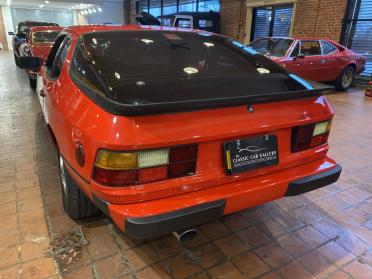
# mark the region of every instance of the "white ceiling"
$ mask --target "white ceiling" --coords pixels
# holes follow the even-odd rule
[[[76,9],[80,10],[81,9],[88,8],[87,5],[91,4],[95,5],[99,5],[105,2],[111,2],[122,3],[124,0],[112,0],[106,1],[90,0],[86,0],[77,2],[73,0],[57,0],[59,1],[51,0],[47,1],[41,0],[35,0],[31,1],[23,0],[0,0],[0,6],[6,6],[10,3],[10,7],[21,8],[54,9]]]

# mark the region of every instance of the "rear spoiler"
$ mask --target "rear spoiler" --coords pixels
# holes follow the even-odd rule
[[[136,105],[119,103],[102,96],[102,93],[95,92],[78,78],[76,76],[71,70],[70,72],[71,78],[81,91],[91,99],[96,104],[106,111],[112,114],[122,116],[141,116],[159,114],[174,113],[199,110],[246,105],[274,102],[297,99],[308,98],[323,95],[334,90],[334,87],[316,82],[308,81],[312,88],[310,89],[297,91],[262,94],[252,94],[244,96],[218,98],[198,100],[179,101],[162,103],[140,104]]]

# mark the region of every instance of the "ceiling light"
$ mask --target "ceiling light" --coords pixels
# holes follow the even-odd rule
[[[7,0],[7,6],[10,6],[11,5],[11,1],[9,0]]]
[[[92,11],[94,13],[96,13],[97,12],[95,8],[93,8]]]
[[[148,39],[141,39],[141,41],[147,44],[153,43],[155,41]]]
[[[204,42],[204,45],[207,47],[212,47],[215,45],[212,43],[208,42]]]
[[[45,5],[44,4],[40,4],[39,7],[39,8],[43,8]]]
[[[98,7],[97,10],[100,12],[102,12],[102,8]]]
[[[92,14],[92,10],[90,9],[88,9],[88,13],[91,14]]]
[[[198,69],[197,69],[193,67],[186,67],[182,70],[186,73],[189,74],[189,75],[198,73]]]
[[[49,4],[51,2],[47,0],[45,2],[45,4]]]
[[[119,73],[115,72],[114,74],[117,79],[121,79],[119,78],[121,77]]]
[[[265,68],[260,67],[256,69],[259,73],[263,74],[267,74],[271,72],[269,70]]]

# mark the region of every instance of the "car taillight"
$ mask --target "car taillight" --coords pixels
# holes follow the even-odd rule
[[[330,129],[331,125],[331,121],[324,121],[322,122],[296,127],[292,129],[292,141],[291,152],[297,152],[316,147],[321,145],[327,142]]]
[[[173,178],[186,176],[195,174],[196,168],[198,145],[183,146],[161,149],[130,152],[121,152],[106,150],[101,150],[98,152],[93,173],[93,179],[100,184],[107,186],[128,186],[153,182]]]

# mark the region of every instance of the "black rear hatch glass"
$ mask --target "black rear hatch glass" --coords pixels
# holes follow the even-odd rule
[[[311,96],[325,88],[315,88],[309,83],[290,73],[269,59],[256,53],[253,49],[219,35],[213,35],[201,32],[157,31],[148,30],[138,31],[122,31],[109,31],[93,32],[85,34],[81,37],[76,47],[70,70],[71,75],[76,84],[89,96],[100,105],[115,114],[131,115],[174,112],[187,110],[263,102]]]

